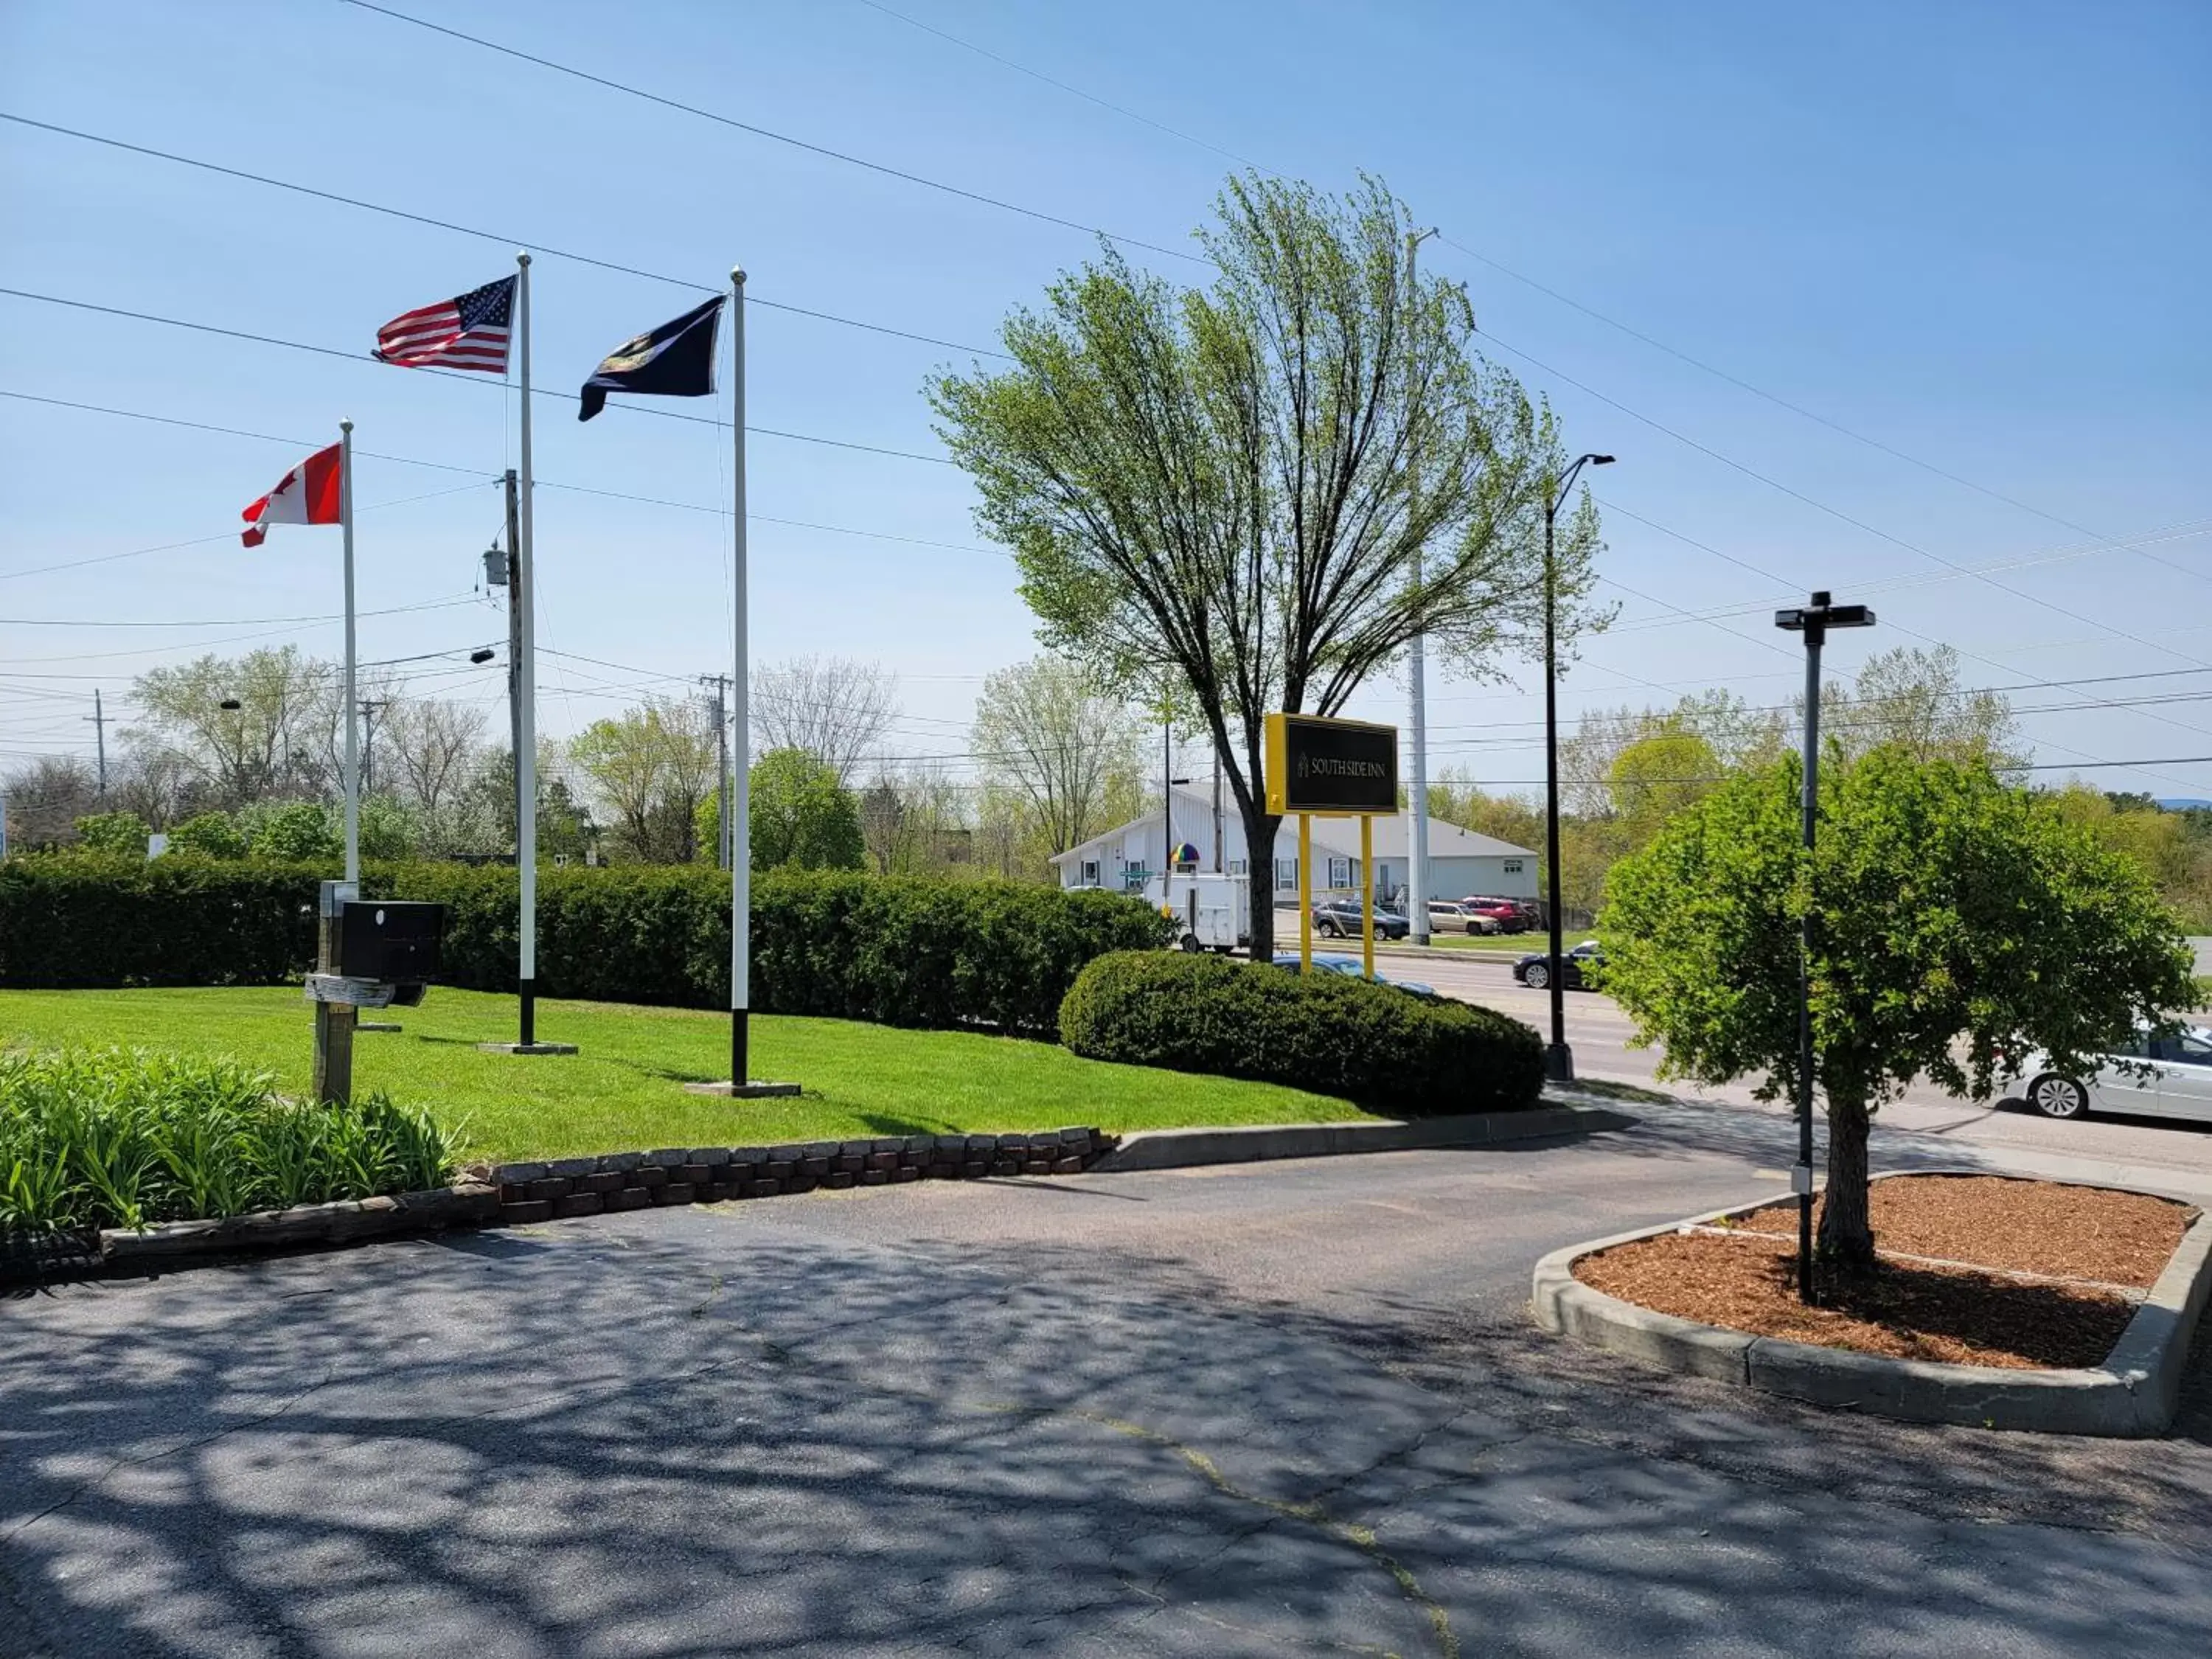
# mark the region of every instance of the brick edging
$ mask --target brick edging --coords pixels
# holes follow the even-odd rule
[[[519,1224],[692,1202],[715,1202],[936,1179],[1070,1175],[1082,1172],[1119,1145],[1119,1138],[1091,1127],[993,1134],[924,1134],[729,1147],[672,1148],[497,1164],[483,1170],[480,1177],[498,1188],[500,1204],[489,1224]]]

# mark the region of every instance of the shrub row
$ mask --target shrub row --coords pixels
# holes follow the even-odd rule
[[[751,917],[751,1006],[760,1012],[828,1015],[923,1027],[985,1023],[1012,1032],[1048,1036],[1056,1029],[1061,1000],[1084,964],[1108,951],[1150,949],[1164,942],[1166,924],[1143,902],[1115,895],[999,883],[884,878],[842,872],[776,871],[755,877]],[[67,988],[282,982],[312,966],[318,867],[166,857],[148,862],[55,854],[0,862],[0,986]],[[712,1008],[728,1006],[730,881],[725,873],[691,866],[556,867],[539,872],[538,988],[545,996]],[[514,869],[430,863],[368,866],[366,896],[431,900],[450,906],[442,983],[508,992],[515,986],[518,902]]]
[[[1399,1118],[1526,1108],[1536,1104],[1543,1081],[1541,1045],[1531,1028],[1492,1011],[1338,975],[1306,975],[1207,957],[1126,951],[1102,957],[1082,970],[1061,1006],[1059,1032],[1066,1048],[1087,1058],[1279,1083],[1356,1101]]]
[[[445,1186],[457,1169],[457,1137],[422,1109],[397,1107],[380,1094],[346,1106],[294,1104],[277,1098],[270,1077],[224,1061],[111,1052],[0,1053],[0,1235],[37,1237],[71,1229],[142,1226],[165,1220],[211,1218]]]

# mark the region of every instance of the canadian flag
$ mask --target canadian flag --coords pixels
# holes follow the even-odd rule
[[[297,465],[266,495],[248,506],[241,515],[250,526],[241,533],[245,547],[258,547],[265,538],[268,526],[279,523],[335,524],[343,521],[341,447],[335,443]]]

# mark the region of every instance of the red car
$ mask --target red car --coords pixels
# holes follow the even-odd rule
[[[1511,933],[1527,931],[1537,926],[1537,913],[1534,903],[1520,899],[1477,896],[1458,901],[1472,920],[1492,924],[1482,930]]]

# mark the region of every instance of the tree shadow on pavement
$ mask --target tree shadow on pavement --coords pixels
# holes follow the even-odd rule
[[[1130,1251],[928,1243],[882,1248],[778,1224],[673,1211],[66,1290],[10,1309],[0,1340],[0,1575],[32,1652],[251,1655],[351,1650],[506,1654],[1537,1654],[1978,1650],[1998,1631],[2014,1653],[2201,1651],[2207,1591],[2180,1551],[2205,1536],[2204,1460],[2160,1469],[2160,1448],[2100,1447],[2094,1461],[2045,1441],[1863,1423],[1626,1367],[1545,1340],[1511,1317],[1345,1316],[1241,1299],[1189,1261]],[[1976,1522],[2045,1521],[2030,1550]],[[2154,1522],[2176,1547],[2150,1546],[2125,1529]]]

